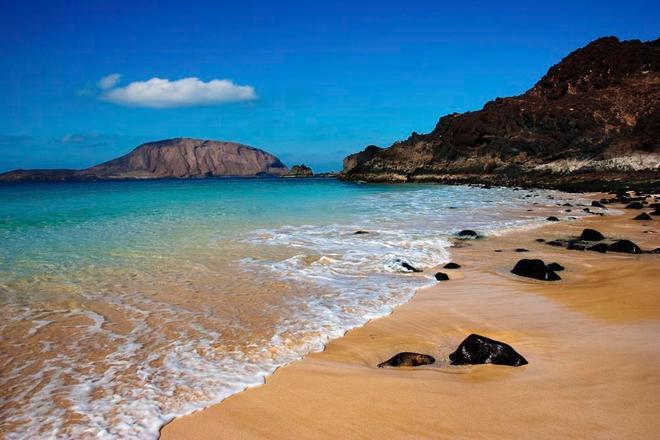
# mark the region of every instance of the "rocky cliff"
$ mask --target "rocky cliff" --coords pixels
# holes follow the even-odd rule
[[[140,179],[167,178],[195,178],[229,176],[245,177],[264,176],[270,175],[275,176],[286,174],[289,170],[278,158],[264,151],[236,143],[185,138],[178,138],[148,143],[139,146],[126,155],[84,170],[16,170],[0,175],[0,181],[60,181],[83,180]]]
[[[406,140],[384,149],[373,146],[345,158],[342,177],[346,179],[372,181],[432,181],[454,183],[488,183],[510,185],[530,185],[587,189],[610,188],[623,184],[658,185],[660,166],[660,39],[648,42],[620,41],[614,37],[606,37],[594,41],[583,48],[576,50],[550,69],[530,90],[520,96],[494,99],[478,111],[448,115],[441,118],[432,132],[422,135],[414,133]]]

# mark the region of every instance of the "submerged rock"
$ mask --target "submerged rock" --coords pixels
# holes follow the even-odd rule
[[[441,272],[437,272],[435,275],[435,279],[439,281],[445,281],[449,280],[449,278],[447,274]]]
[[[433,364],[435,362],[435,358],[430,355],[411,352],[402,352],[383,362],[377,365],[380,368],[387,366],[396,367],[417,367],[417,366]]]
[[[456,269],[461,268],[461,265],[458,264],[453,262],[449,262],[443,266],[443,268],[448,269]]]
[[[608,246],[607,250],[611,252],[627,253],[632,254],[641,254],[642,250],[634,243],[628,240],[620,240],[613,243]]]
[[[403,268],[416,273],[421,272],[423,271],[413,266],[407,262],[403,261],[399,261],[400,264]]]
[[[542,260],[538,259],[521,259],[510,272],[520,276],[546,281],[554,281],[562,279],[554,271],[548,268]]]
[[[645,213],[642,213],[634,218],[634,220],[643,221],[648,220],[652,220],[652,218],[649,214]]]
[[[580,240],[589,241],[600,241],[604,239],[605,238],[603,234],[596,230],[587,228],[586,230],[585,228],[579,238]]]
[[[355,232],[354,231],[354,235],[360,235],[369,234],[369,232],[364,230],[359,230]]]
[[[457,235],[458,237],[463,238],[475,238],[473,239],[479,238],[479,234],[476,232],[472,230],[461,230]]]
[[[528,364],[527,360],[513,349],[510,345],[476,334],[470,334],[458,347],[454,352],[448,356],[452,365],[481,364],[492,364],[513,366],[515,367]]]

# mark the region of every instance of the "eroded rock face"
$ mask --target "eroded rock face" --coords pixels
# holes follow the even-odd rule
[[[388,366],[393,367],[415,367],[423,365],[427,365],[435,363],[435,358],[430,355],[411,352],[402,352],[383,362],[377,365],[380,368]]]
[[[414,133],[407,139],[384,149],[373,145],[344,159],[343,178],[355,180],[399,182],[414,181],[434,181],[452,183],[472,182],[505,185],[530,185],[555,187],[565,189],[595,189],[614,188],[636,183],[658,188],[660,156],[660,106],[660,39],[648,42],[620,41],[614,37],[601,38],[570,54],[546,73],[530,90],[520,96],[494,99],[478,111],[448,115],[441,118],[432,132],[422,135]]]
[[[511,273],[521,276],[544,281],[554,281],[562,279],[540,259],[523,259],[519,261],[511,271]]]
[[[265,151],[236,143],[185,138],[178,138],[161,141],[152,142],[141,145],[126,155],[84,170],[53,170],[45,176],[43,171],[16,171],[0,175],[0,181],[82,180],[141,179],[168,178],[194,178],[234,176],[238,177],[277,176],[287,173],[288,169],[278,158]]]
[[[513,366],[515,367],[528,364],[527,360],[513,349],[510,345],[476,334],[470,334],[459,346],[455,351],[449,355],[450,362],[454,365],[479,364],[493,364]]]

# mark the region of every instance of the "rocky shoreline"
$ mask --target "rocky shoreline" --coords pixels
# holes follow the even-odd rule
[[[472,183],[511,186],[531,186],[573,191],[600,191],[633,189],[660,192],[660,116],[660,39],[643,43],[637,40],[621,41],[614,37],[604,37],[570,54],[546,73],[531,89],[519,96],[496,99],[485,104],[481,110],[442,116],[433,131],[427,134],[412,133],[410,137],[387,148],[372,146],[345,158],[341,178],[348,180],[374,182],[434,182],[452,184]]]

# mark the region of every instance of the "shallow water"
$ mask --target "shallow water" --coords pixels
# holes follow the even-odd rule
[[[493,235],[512,228],[531,227],[544,221],[540,210],[529,212],[530,200],[547,207],[562,203],[561,194],[545,191],[534,192],[437,185],[362,185],[331,180],[231,179],[224,180],[109,182],[0,186],[0,410],[0,430],[9,438],[155,438],[161,425],[173,417],[214,403],[246,387],[261,384],[266,373],[311,351],[321,349],[324,343],[408,300],[416,288],[435,282],[430,274],[406,274],[402,261],[424,269],[449,260],[453,233],[467,228]]]

